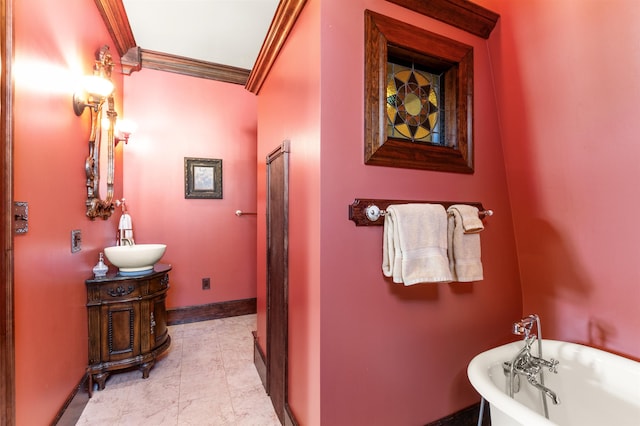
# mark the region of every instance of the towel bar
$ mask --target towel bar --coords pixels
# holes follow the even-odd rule
[[[349,220],[352,220],[356,226],[380,226],[384,224],[383,217],[386,213],[386,208],[391,205],[396,204],[421,203],[442,204],[445,209],[455,204],[462,204],[471,205],[478,208],[480,218],[484,218],[495,214],[492,210],[485,209],[481,203],[477,202],[426,201],[398,200],[376,199],[355,199],[353,203],[349,206]]]
[[[257,215],[257,213],[249,212],[244,212],[241,210],[236,210],[235,213],[235,215],[239,217],[243,215]]]

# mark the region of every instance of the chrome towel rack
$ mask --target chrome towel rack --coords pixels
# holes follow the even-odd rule
[[[481,202],[464,202],[442,201],[426,201],[404,200],[372,199],[356,198],[353,203],[349,205],[349,220],[352,220],[356,226],[382,226],[384,223],[384,216],[389,205],[400,204],[418,203],[441,204],[446,209],[452,205],[457,204],[464,204],[476,207],[479,211],[479,216],[481,219],[494,215],[493,210],[485,209]]]
[[[235,215],[239,217],[245,215],[257,215],[257,213],[255,212],[244,212],[241,210],[236,210],[235,213]]]

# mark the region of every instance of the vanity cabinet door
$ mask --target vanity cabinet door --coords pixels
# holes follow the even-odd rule
[[[114,303],[101,306],[102,315],[101,344],[102,355],[101,357],[103,362],[116,361],[134,357],[141,353],[140,336],[140,303],[136,301],[134,302],[128,302]]]
[[[155,348],[164,343],[168,339],[167,318],[166,309],[165,305],[166,293],[162,293],[160,296],[156,297],[151,300],[151,314],[152,318],[151,331],[151,337],[150,337],[152,348]]]
[[[167,318],[165,304],[168,287],[168,274],[163,277],[159,277],[149,280],[148,291],[142,292],[150,295],[141,301],[140,307],[141,323],[140,331],[141,347],[142,353],[150,352],[166,342],[168,338],[168,332],[166,324]]]

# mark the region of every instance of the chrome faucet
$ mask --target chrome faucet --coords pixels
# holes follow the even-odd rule
[[[559,404],[560,401],[556,393],[544,385],[543,368],[547,368],[551,372],[557,374],[557,366],[560,362],[553,359],[547,360],[542,357],[541,329],[539,317],[534,314],[524,318],[512,325],[512,330],[513,334],[524,336],[524,346],[516,355],[512,360],[503,363],[503,369],[508,378],[508,395],[513,398],[515,393],[520,390],[520,376],[526,377],[528,382],[542,392],[545,417],[549,418],[546,398],[543,396],[549,397],[554,405]],[[538,343],[538,356],[531,354],[531,347],[536,340]],[[537,335],[531,331],[535,324]]]
[[[133,238],[129,237],[125,237],[126,233],[125,231],[132,231],[129,229],[118,229],[116,237],[116,245],[125,246],[131,246],[135,245]]]
[[[554,392],[545,386],[539,383],[534,375],[531,375],[527,377],[528,382],[535,387],[541,391],[548,397],[549,397],[554,405],[556,405],[560,403],[560,401],[558,397],[555,392]]]

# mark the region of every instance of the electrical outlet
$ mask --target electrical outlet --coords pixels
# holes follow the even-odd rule
[[[202,289],[205,290],[209,290],[210,288],[210,278],[206,277],[208,278],[202,278]]]

